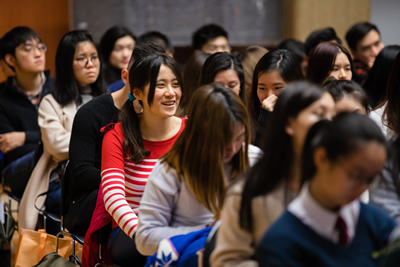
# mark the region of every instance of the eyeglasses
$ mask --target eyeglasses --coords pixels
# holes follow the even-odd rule
[[[94,66],[98,66],[100,61],[98,56],[93,56],[89,57],[80,57],[75,59],[77,63],[80,68],[84,68],[88,65],[89,61],[90,59],[90,61]]]
[[[41,43],[40,43],[35,46],[31,44],[25,44],[24,48],[23,48],[25,52],[32,54],[36,49],[40,52],[46,52],[47,50],[47,46],[45,44]]]

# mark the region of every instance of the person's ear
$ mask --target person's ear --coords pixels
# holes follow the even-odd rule
[[[326,164],[329,164],[329,160],[327,156],[327,152],[325,148],[321,147],[319,147],[315,149],[314,154],[314,158],[313,156],[314,162],[314,163],[317,169],[328,165]]]
[[[132,91],[134,97],[138,100],[143,101],[143,95],[142,91],[138,88],[134,88]]]
[[[295,132],[293,127],[294,121],[292,118],[289,118],[285,130],[288,135],[292,137],[294,136]]]
[[[15,57],[10,54],[6,54],[4,58],[4,60],[9,66],[14,67],[16,66],[16,61]]]
[[[122,69],[121,74],[121,78],[123,82],[125,85],[129,85],[129,71],[126,69]]]

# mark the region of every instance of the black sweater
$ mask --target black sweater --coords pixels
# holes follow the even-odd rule
[[[70,195],[73,200],[78,195],[91,192],[99,188],[101,178],[100,174],[101,170],[101,151],[104,134],[100,132],[100,129],[110,123],[114,123],[118,121],[118,114],[119,110],[115,107],[112,97],[108,94],[104,94],[90,101],[79,109],[76,114],[74,119],[70,142],[69,153],[70,162],[69,165],[71,178],[70,183]]]
[[[41,139],[41,135],[40,128],[38,124],[38,112],[36,108],[25,95],[19,92],[15,86],[13,86],[13,79],[11,76],[4,84],[0,85],[0,134],[2,134],[16,131],[21,132],[25,132],[26,136],[24,145],[16,148],[6,154],[6,160],[5,165],[36,149],[37,144]],[[45,71],[46,81],[43,87],[40,101],[52,90],[53,80],[49,75],[49,71]]]

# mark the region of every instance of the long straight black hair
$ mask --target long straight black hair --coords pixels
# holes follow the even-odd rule
[[[291,137],[287,134],[286,129],[289,118],[296,118],[298,114],[323,96],[326,90],[308,82],[307,81],[289,83],[286,88],[279,96],[270,120],[267,121],[266,130],[261,143],[264,154],[263,158],[259,161],[244,175],[247,179],[243,189],[240,212],[240,224],[242,228],[252,231],[253,227],[252,211],[251,206],[252,199],[258,196],[268,194],[275,190],[282,183],[290,180],[291,169],[294,161],[294,151]]]
[[[365,82],[364,86],[363,86],[367,95],[372,109],[373,109],[385,100],[387,86],[391,70],[396,57],[400,51],[400,45],[391,45],[383,48],[375,59],[374,64],[369,73]]]
[[[147,56],[137,60],[133,65],[129,73],[129,79],[131,94],[133,94],[133,89],[138,89],[143,92],[146,85],[149,85],[149,91],[147,101],[150,107],[152,105],[159,72],[161,65],[164,65],[172,70],[182,90],[183,83],[181,73],[177,64],[174,59],[173,59],[164,53],[158,53],[153,55]],[[144,148],[142,135],[141,133],[139,116],[136,114],[131,100],[127,100],[120,113],[120,120],[122,125],[124,136],[123,147],[125,155],[130,158],[133,162],[140,163],[145,158],[150,155],[150,152]],[[142,106],[142,101],[139,101]]]
[[[57,49],[55,62],[56,74],[54,87],[52,94],[56,101],[60,104],[64,106],[72,102],[79,104],[82,102],[80,88],[74,74],[73,67],[74,57],[77,45],[82,42],[89,42],[94,45],[92,37],[88,32],[81,30],[76,30],[67,33],[62,38]],[[99,75],[96,81],[90,85],[92,90],[91,94],[94,96],[98,96],[106,92],[106,86],[103,80],[101,69],[102,65],[100,60]]]
[[[264,74],[274,71],[277,71],[278,73],[286,83],[305,79],[299,62],[295,54],[287,50],[281,49],[266,53],[259,61],[256,66],[254,72],[249,104],[249,111],[253,136],[255,138],[255,131],[261,107],[261,103],[259,99],[257,94],[258,82],[259,77]]]
[[[302,182],[310,180],[315,174],[317,170],[314,161],[314,153],[316,148],[321,147],[325,149],[329,160],[333,163],[342,157],[350,154],[354,152],[367,142],[375,141],[386,147],[386,140],[378,126],[372,120],[365,116],[355,112],[342,112],[335,117],[330,121],[325,120],[318,122],[311,127],[306,138],[303,149],[302,158]]]

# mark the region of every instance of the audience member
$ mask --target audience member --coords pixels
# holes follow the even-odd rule
[[[151,31],[143,34],[138,38],[138,43],[142,43],[151,42],[155,43],[163,48],[168,55],[173,58],[174,52],[174,48],[170,41],[168,37],[160,32],[156,31]]]
[[[112,220],[112,231],[109,241],[109,250],[113,262],[119,266],[131,266],[133,261],[136,265],[141,266],[145,264],[147,258],[138,253],[134,242],[138,221],[138,209],[141,198],[146,185],[147,179],[158,159],[170,149],[184,128],[186,119],[179,118],[174,116],[180,101],[182,80],[177,63],[165,53],[159,53],[137,60],[133,65],[129,74],[130,94],[120,113],[121,122],[114,125],[109,125],[103,141],[101,174],[102,180],[100,187],[103,197],[101,205],[96,204],[95,214],[100,213],[104,215],[97,218],[93,216],[91,222],[91,226],[96,228],[103,224]],[[143,108],[143,112],[139,117],[136,113],[132,102],[136,97]],[[90,238],[88,230],[85,240]]]
[[[269,115],[274,109],[274,107],[279,95],[284,89],[287,83],[304,79],[300,66],[300,62],[298,61],[293,53],[286,50],[276,50],[268,53],[261,58],[255,68],[253,79],[253,85],[249,103],[250,118],[252,130],[252,139],[254,145],[259,146],[259,142],[263,134],[266,122]]]
[[[245,105],[247,104],[247,94],[245,90],[244,81],[244,74],[242,66],[239,60],[234,56],[228,53],[224,52],[217,52],[208,57],[205,62],[202,69],[200,83],[200,87],[214,82],[220,84],[225,87],[230,89],[239,96]]]
[[[102,37],[99,44],[100,50],[104,64],[103,70],[106,83],[113,88],[111,92],[117,91],[124,86],[121,80],[121,71],[127,68],[132,52],[134,49],[136,41],[135,35],[129,30],[125,27],[121,26],[114,26],[106,31]],[[112,83],[119,82],[116,84]]]
[[[155,253],[161,240],[177,235],[185,234],[202,229],[211,224],[219,217],[225,194],[226,185],[247,168],[255,163],[262,151],[256,147],[249,145],[250,137],[250,130],[246,108],[240,99],[232,91],[217,84],[212,84],[199,89],[193,96],[189,105],[188,114],[189,119],[185,130],[167,155],[157,164],[149,178],[139,209],[139,222],[136,241],[138,250],[144,255],[151,255]],[[216,131],[209,129],[221,129]]]
[[[69,211],[65,217],[65,224],[68,230],[79,235],[85,235],[90,223],[91,218],[95,207],[98,194],[99,185],[101,181],[101,153],[104,134],[99,130],[110,123],[114,123],[118,121],[118,113],[128,99],[128,95],[130,91],[128,75],[131,67],[135,61],[139,59],[154,53],[163,53],[164,51],[161,47],[153,43],[138,44],[133,53],[128,68],[123,70],[121,77],[126,85],[120,90],[111,94],[104,94],[90,101],[79,109],[75,116],[72,128],[69,152],[69,158],[70,190],[66,205]],[[138,113],[142,112],[140,105],[137,100],[133,102]]]
[[[207,24],[195,31],[192,37],[192,46],[195,51],[202,51],[206,53],[213,54],[217,52],[224,52],[231,53],[231,48],[228,42],[228,34],[221,26],[214,24]]]
[[[306,78],[311,81],[318,84],[323,84],[328,78],[332,76],[338,80],[352,80],[352,60],[350,54],[347,49],[343,46],[339,44],[331,42],[324,42],[316,46],[310,53],[309,58]]]
[[[53,80],[49,75],[49,71],[45,71],[45,53],[47,49],[46,45],[42,43],[38,33],[27,27],[16,27],[4,35],[0,44],[0,54],[2,54],[5,62],[15,74],[15,77],[9,77],[0,93],[0,149],[5,155],[4,162],[5,166],[2,172],[3,177],[15,195],[21,198],[35,163],[35,150],[41,138],[40,129],[38,123],[38,112],[37,110],[41,100],[51,91]]]
[[[106,86],[103,81],[100,68],[101,64],[97,50],[90,34],[80,30],[70,32],[63,36],[58,46],[56,56],[56,75],[53,92],[43,99],[39,107],[39,125],[42,133],[43,153],[36,165],[30,178],[20,204],[18,218],[19,227],[34,230],[37,222],[38,212],[34,206],[42,207],[44,203],[47,211],[59,214],[61,196],[60,187],[60,179],[63,172],[64,161],[69,159],[69,146],[73,121],[77,110],[93,98],[106,92]],[[40,198],[35,202],[37,195],[47,191],[52,191],[45,197]]]
[[[385,139],[378,127],[368,118],[356,113],[342,113],[334,118],[332,122],[325,121],[318,123],[311,128],[307,136],[302,155],[302,181],[304,185],[298,197],[290,203],[287,210],[269,229],[262,239],[256,255],[257,260],[260,266],[378,266],[378,260],[373,255],[374,251],[379,251],[387,245],[390,234],[396,225],[395,221],[382,211],[375,207],[361,203],[358,198],[369,186],[377,174],[381,172],[386,160],[386,148]]]
[[[259,61],[268,51],[266,48],[259,46],[250,46],[238,53],[238,58],[242,65],[244,73],[245,89],[247,94],[247,98],[249,98],[251,93],[252,84],[253,78],[253,74],[255,67]]]
[[[183,79],[185,91],[184,93],[185,97],[184,101],[181,101],[178,111],[176,115],[182,117],[186,115],[186,110],[187,106],[195,90],[199,88],[200,81],[202,68],[206,60],[210,54],[205,53],[201,51],[196,52],[198,53],[193,53],[186,63],[183,70]]]
[[[332,76],[329,82],[325,83],[324,86],[332,96],[335,102],[336,112],[337,113],[348,111],[348,112],[355,111],[363,115],[369,114],[369,109],[368,100],[366,95],[361,86],[353,81],[341,80],[337,80],[334,78]]]
[[[354,58],[354,80],[361,85],[364,84],[369,72],[373,65],[375,60],[379,53],[384,47],[384,45],[381,41],[380,33],[377,27],[373,24],[366,22],[361,22],[363,23],[358,23],[352,26],[348,31],[345,38]]]
[[[301,67],[304,75],[306,75],[308,60],[308,59],[305,53],[305,47],[304,43],[292,38],[291,38],[283,40],[278,46],[278,49],[285,49],[295,54],[298,59],[301,63]]]
[[[211,266],[257,266],[253,258],[255,250],[264,234],[271,224],[281,216],[287,206],[300,190],[301,174],[300,164],[303,144],[308,130],[314,123],[322,119],[331,119],[334,114],[334,101],[326,90],[307,82],[295,82],[287,85],[286,89],[282,92],[275,105],[275,109],[267,123],[263,143],[264,156],[247,172],[228,191],[221,214],[221,225],[217,234],[216,245],[215,249],[211,256]]]
[[[385,101],[378,105],[375,110],[370,113],[370,118],[376,122],[381,129],[385,136],[389,139],[399,136],[400,130],[400,104],[400,96],[399,92],[400,88],[400,52],[395,59],[393,66],[390,73],[387,85]]]
[[[399,54],[400,50],[400,46],[396,45],[392,45],[384,47],[376,58],[374,64],[369,72],[368,76],[363,86],[367,94],[372,110],[385,100],[386,90],[389,77],[395,58]]]

